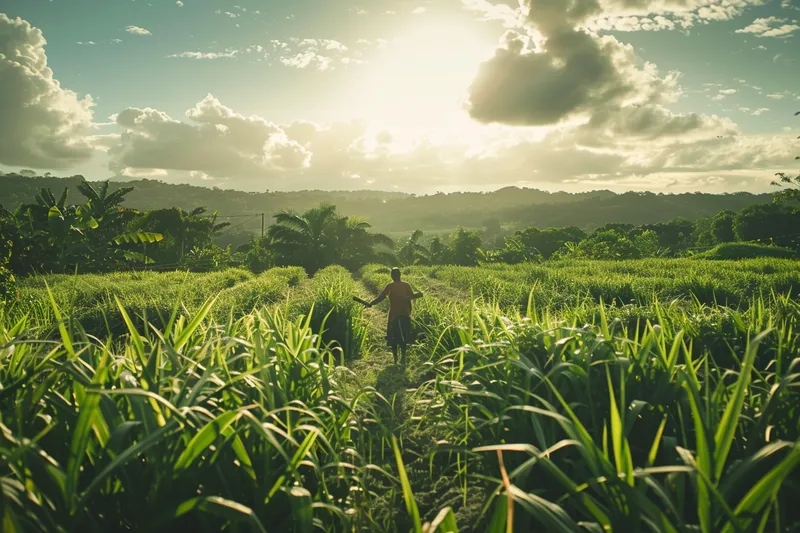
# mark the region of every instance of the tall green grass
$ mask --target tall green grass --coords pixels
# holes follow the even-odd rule
[[[361,356],[365,346],[367,329],[363,315],[363,306],[353,301],[352,297],[361,291],[349,271],[339,266],[331,266],[317,272],[312,279],[300,286],[286,306],[286,312],[291,315],[312,313],[311,328],[320,333],[324,344],[337,351],[343,359],[352,359]]]
[[[800,339],[800,305],[782,299],[774,303],[758,302],[747,311],[717,310],[739,326],[733,330],[725,359],[701,342],[700,316],[680,306],[654,306],[661,324],[647,323],[633,330],[620,321],[608,319],[603,308],[597,308],[592,322],[586,323],[580,313],[563,312],[560,317],[539,311],[532,317],[506,316],[491,308],[477,306],[461,334],[462,347],[429,363],[431,375],[415,392],[414,430],[437,444],[430,450],[431,480],[452,475],[459,480],[465,510],[476,499],[484,498],[484,509],[477,519],[486,528],[495,499],[504,494],[520,509],[514,515],[514,531],[788,531],[800,524],[800,516],[793,505],[800,497],[796,467],[800,464]],[[498,474],[498,451],[509,470],[507,482]],[[786,304],[782,317],[764,312]],[[426,475],[416,481],[424,486]]]
[[[17,298],[10,303],[7,313],[16,318],[28,315],[32,323],[44,327],[55,326],[55,316],[48,298],[48,286],[60,311],[65,318],[91,335],[102,337],[124,335],[128,330],[114,299],[122,301],[132,319],[139,325],[151,323],[161,327],[166,324],[177,302],[184,313],[193,313],[209,298],[218,297],[213,312],[221,322],[231,317],[237,318],[257,308],[272,304],[287,296],[289,289],[298,285],[307,277],[302,268],[273,268],[259,275],[236,269],[205,274],[182,272],[156,273],[152,272],[79,275],[75,276],[59,275],[26,278],[20,284]]]
[[[563,531],[790,532],[800,527],[800,396],[800,306],[793,296],[797,275],[792,262],[765,260],[725,263],[663,260],[651,262],[562,262],[550,266],[414,267],[404,277],[426,296],[414,302],[414,326],[421,333],[405,374],[390,373],[403,383],[368,385],[348,367],[367,350],[386,350],[352,295],[376,294],[389,280],[389,269],[371,264],[354,277],[340,267],[326,268],[309,279],[294,269],[276,269],[258,277],[238,271],[188,279],[199,288],[187,305],[182,274],[132,278],[53,278],[24,281],[45,300],[37,307],[3,309],[0,318],[0,501],[3,531],[293,531],[458,532]],[[107,335],[90,336],[77,319],[91,319],[94,307],[118,318],[120,325]],[[405,389],[403,410],[381,392]],[[112,290],[74,289],[88,280]],[[149,304],[161,313],[138,313]]]
[[[443,282],[466,292],[473,290],[475,294],[504,307],[514,306],[524,312],[531,289],[534,303],[540,306],[572,306],[577,300],[588,297],[593,300],[626,304],[633,302],[643,304],[657,298],[663,301],[674,299],[695,299],[709,305],[719,304],[736,307],[747,304],[753,296],[776,294],[797,294],[800,289],[800,262],[786,259],[755,259],[727,262],[706,261],[694,259],[648,259],[644,260],[616,261],[567,260],[549,262],[545,264],[489,265],[477,268],[448,266],[440,267],[415,267],[410,270]]]
[[[174,315],[164,329],[138,330],[123,307],[119,307],[129,329],[126,341],[109,345],[85,336],[74,337],[62,326],[58,342],[30,341],[25,318],[10,327],[5,319],[0,327],[0,407],[0,479],[3,531],[49,532],[82,531],[311,531],[317,528],[327,531],[378,530],[386,526],[373,520],[373,501],[384,496],[394,478],[375,465],[373,454],[385,439],[379,414],[374,408],[380,400],[371,389],[342,388],[348,371],[335,365],[336,357],[311,328],[312,315],[289,320],[280,309],[258,311],[222,326],[206,321],[212,302],[208,300],[194,315]]]

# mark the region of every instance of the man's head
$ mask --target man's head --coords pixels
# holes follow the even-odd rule
[[[394,281],[400,281],[401,277],[401,272],[399,268],[395,267],[391,269],[391,276]]]

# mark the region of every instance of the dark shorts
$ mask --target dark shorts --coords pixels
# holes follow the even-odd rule
[[[388,324],[386,338],[387,342],[390,347],[407,345],[412,343],[411,332],[411,322],[409,316],[401,315]]]

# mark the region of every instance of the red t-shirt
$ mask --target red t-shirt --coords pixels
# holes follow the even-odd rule
[[[388,297],[390,302],[390,307],[388,320],[391,322],[399,316],[404,315],[410,317],[412,309],[411,301],[413,296],[413,291],[409,283],[401,281],[394,281],[386,286],[381,295]]]

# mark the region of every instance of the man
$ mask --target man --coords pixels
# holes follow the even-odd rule
[[[414,293],[410,285],[401,280],[401,273],[398,267],[391,270],[392,283],[388,284],[381,294],[368,305],[371,307],[379,303],[388,297],[390,301],[390,306],[386,338],[393,354],[395,364],[397,364],[398,352],[398,346],[402,354],[402,365],[405,366],[407,345],[411,342],[411,322],[412,300],[422,297],[422,293]]]

